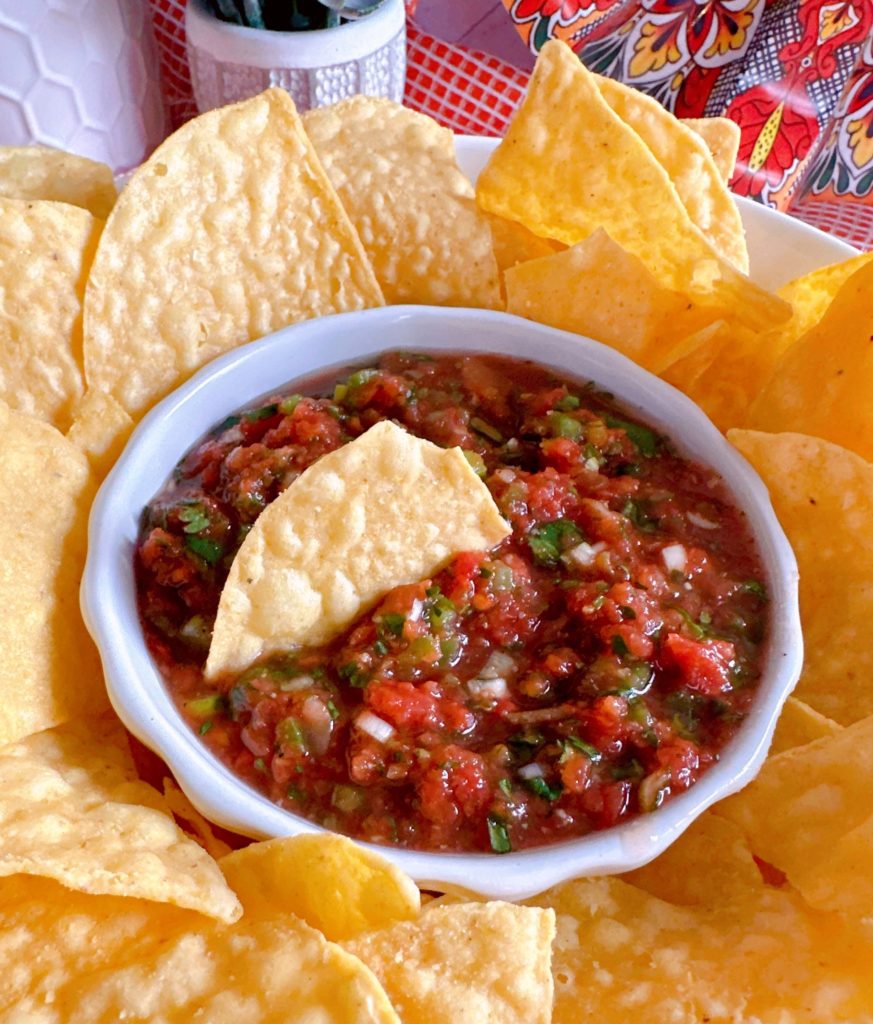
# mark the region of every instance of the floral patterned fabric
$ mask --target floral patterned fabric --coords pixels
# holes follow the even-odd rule
[[[737,167],[731,186],[736,192],[825,225],[835,218],[834,205],[853,204],[851,217],[841,210],[842,231],[859,245],[873,248],[873,0],[502,0],[524,41],[535,53],[549,38],[562,38],[570,44],[589,68],[642,89],[680,116],[695,117],[724,114],[739,124],[742,134]]]
[[[726,113],[742,127],[740,158],[732,186],[738,192],[787,211],[862,248],[873,248],[873,0],[515,0],[501,0],[522,37],[534,54],[550,37],[564,38],[592,69],[638,86],[684,117]],[[422,31],[414,19],[416,0],[409,0],[407,103],[463,134],[501,135],[524,94],[528,73],[486,54],[456,46]],[[195,113],[185,53],[184,0],[149,0],[160,55],[164,94],[174,127]]]

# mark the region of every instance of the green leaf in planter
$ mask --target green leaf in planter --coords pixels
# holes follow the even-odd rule
[[[263,17],[261,0],[242,0],[243,10],[246,23],[249,27],[262,29],[266,28],[265,22]]]
[[[210,0],[210,5],[216,16],[222,20],[243,26],[244,22],[242,16],[235,6],[234,0]]]

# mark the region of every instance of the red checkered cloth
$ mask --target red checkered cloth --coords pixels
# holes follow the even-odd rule
[[[529,73],[487,54],[453,45],[422,31],[411,16],[417,0],[406,0],[409,12],[406,105],[430,115],[459,134],[502,136],[526,89]],[[196,113],[187,63],[184,27],[185,0],[150,0],[159,52],[164,96],[172,124],[175,128]],[[873,208],[850,203],[800,200],[791,207],[792,214],[863,249],[873,249]]]

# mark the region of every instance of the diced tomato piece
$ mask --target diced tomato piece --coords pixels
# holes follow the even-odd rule
[[[676,633],[670,633],[662,644],[662,657],[666,667],[672,668],[680,678],[683,686],[707,696],[714,696],[731,689],[730,677],[732,664],[736,656],[734,645],[730,642],[721,640],[695,640]]]
[[[540,449],[547,464],[562,473],[568,473],[579,464],[582,454],[582,449],[577,443],[567,438],[553,438],[544,440],[540,445]]]
[[[473,596],[475,588],[475,580],[479,575],[480,569],[485,558],[485,554],[481,552],[464,552],[457,556],[449,567],[450,581],[446,595],[455,605],[460,607],[469,603]]]
[[[662,744],[655,754],[658,765],[670,771],[671,778],[670,785],[675,789],[686,789],[695,781],[700,767],[700,758],[698,749],[695,744],[680,737],[676,737],[666,744]]]
[[[418,685],[406,681],[392,680],[381,680],[368,686],[365,699],[374,712],[399,729],[414,732],[445,730],[453,732],[461,732],[472,727],[474,720],[473,715],[463,704],[434,692],[435,688],[428,684]]]

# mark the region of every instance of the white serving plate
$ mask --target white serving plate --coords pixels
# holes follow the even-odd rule
[[[157,490],[180,456],[222,416],[286,382],[320,367],[359,361],[371,353],[393,347],[490,349],[534,357],[543,362],[599,381],[629,404],[644,408],[640,418],[663,426],[688,454],[716,466],[738,497],[754,506],[750,516],[771,531],[763,551],[772,587],[776,572],[777,638],[769,658],[782,663],[775,682],[764,691],[728,755],[693,787],[657,812],[589,837],[501,857],[488,854],[436,854],[376,847],[425,887],[472,891],[498,898],[523,898],[574,875],[615,873],[646,863],[673,842],[703,809],[749,782],[764,759],[781,706],[799,672],[801,656],[794,561],[759,479],[692,403],[615,352],[573,336],[574,345],[587,351],[586,359],[568,358],[559,332],[500,314],[468,311],[397,307],[306,322],[221,357],[149,413],[97,497],[91,522],[91,545],[83,588],[83,610],[103,656],[112,701],[129,730],[164,757],[195,806],[217,823],[254,836],[273,836],[321,829],[279,808],[243,784],[212,757],[179,717],[142,645],[131,568],[139,511]],[[740,198],[754,280],[773,289],[814,268],[853,256],[857,250],[785,215]],[[498,140],[458,137],[457,152],[462,169],[474,181]],[[677,402],[685,426],[671,422],[665,409]],[[246,355],[254,348],[265,353],[254,360]],[[289,359],[287,336],[297,354]],[[321,355],[329,342],[331,357]]]

